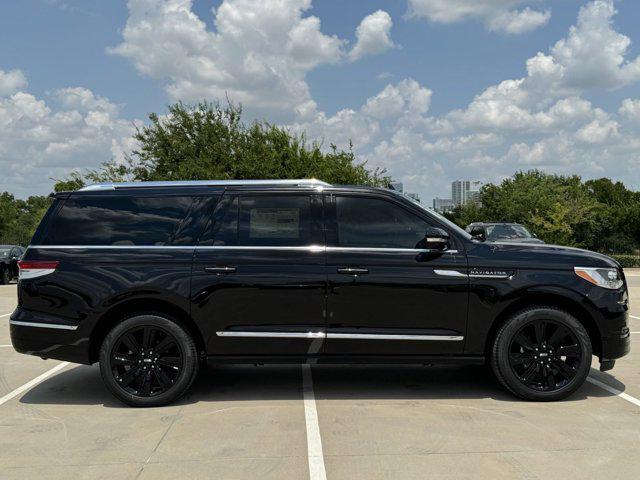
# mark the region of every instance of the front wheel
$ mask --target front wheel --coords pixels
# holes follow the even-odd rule
[[[114,395],[126,404],[137,407],[150,407],[163,405],[174,401],[185,393],[197,375],[199,364],[195,342],[189,333],[175,321],[158,315],[146,314],[129,318],[114,327],[104,340],[100,352],[100,369],[105,384]]]
[[[584,382],[590,369],[592,348],[588,334],[583,325],[569,313],[554,307],[540,306],[524,310],[510,317],[497,333],[493,346],[491,362],[493,370],[498,380],[510,391],[519,397],[529,400],[542,401],[551,401],[563,399],[577,390]]]

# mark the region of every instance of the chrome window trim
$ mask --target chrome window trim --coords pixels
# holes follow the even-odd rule
[[[116,250],[133,249],[194,250],[280,250],[299,251],[322,252],[338,252],[342,251],[367,252],[387,252],[391,253],[395,252],[424,253],[436,253],[437,251],[425,249],[388,248],[366,247],[338,247],[317,245],[301,246],[195,246],[191,245],[187,246],[127,245],[31,245],[27,248],[41,249],[112,249]],[[458,254],[459,250],[447,250],[437,253]]]
[[[334,339],[373,340],[423,341],[462,341],[465,336],[449,335],[418,335],[396,334],[375,334],[316,332],[277,332],[235,331],[217,331],[216,335],[220,337],[253,338],[292,338],[315,339],[319,338]]]
[[[330,246],[326,246],[326,252],[354,251],[355,252],[359,251],[366,252],[391,252],[389,253],[398,252],[423,253],[442,253],[457,254],[459,250],[448,250],[442,251],[426,249],[399,248],[383,247],[352,247]]]
[[[66,325],[56,324],[52,324],[33,322],[27,322],[14,320],[10,320],[10,324],[14,325],[31,327],[40,328],[46,328],[68,330],[76,330],[79,326]]]

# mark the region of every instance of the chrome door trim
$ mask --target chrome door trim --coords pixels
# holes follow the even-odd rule
[[[302,338],[309,339],[326,338],[326,334],[323,332],[314,331],[310,332],[276,332],[244,331],[217,331],[216,335],[220,337],[239,337],[262,338]]]
[[[52,324],[32,322],[27,322],[14,320],[10,320],[10,324],[14,325],[41,328],[61,329],[66,330],[76,330],[79,326],[56,324]]]
[[[315,331],[309,332],[274,332],[242,331],[217,331],[216,335],[220,337],[268,338],[296,338],[311,339],[322,338],[366,340],[388,340],[411,341],[460,341],[464,340],[464,336],[450,335],[418,335],[396,334],[371,334],[349,333],[328,333]]]
[[[375,340],[389,340],[412,341],[462,341],[465,336],[449,335],[418,335],[396,334],[371,334],[349,333],[334,333],[330,332],[325,335],[328,340],[332,338],[339,339]]]

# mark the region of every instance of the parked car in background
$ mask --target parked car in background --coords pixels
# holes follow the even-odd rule
[[[18,263],[25,251],[21,246],[11,245],[0,245],[0,285],[8,284],[12,279],[18,277]]]
[[[86,364],[99,362],[105,384],[117,398],[133,406],[158,406],[176,399],[190,387],[203,361],[222,363],[346,363],[489,364],[504,387],[523,399],[547,401],[562,399],[580,387],[589,373],[593,355],[599,356],[601,370],[608,370],[629,351],[628,294],[622,268],[615,260],[597,253],[561,246],[486,242],[474,237],[445,218],[397,192],[379,188],[339,186],[312,180],[230,180],[226,181],[150,182],[93,185],[74,192],[58,192],[19,265],[18,306],[10,318],[11,341],[17,352]]]
[[[532,243],[545,243],[532,233],[523,225],[516,223],[497,223],[478,222],[469,224],[465,230],[473,236],[481,236],[486,240],[494,242],[498,241],[503,242]]]

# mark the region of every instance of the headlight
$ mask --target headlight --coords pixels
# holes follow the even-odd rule
[[[623,282],[620,273],[616,268],[604,268],[582,267],[574,267],[575,273],[580,277],[595,285],[605,288],[615,290],[623,286]]]

